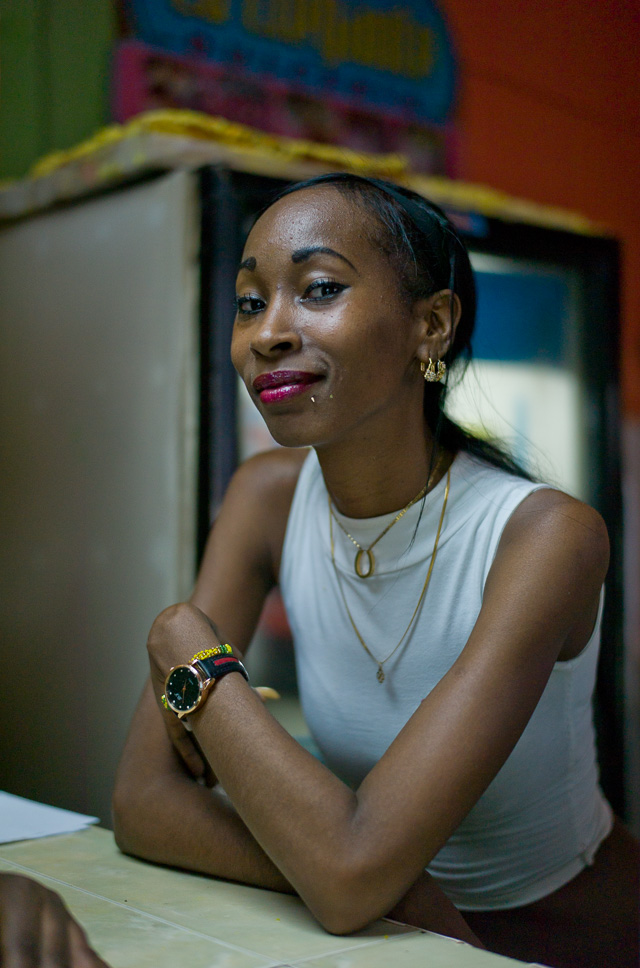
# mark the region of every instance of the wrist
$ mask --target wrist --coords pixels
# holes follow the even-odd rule
[[[215,684],[206,702],[201,703],[199,707],[181,722],[190,730],[199,731],[204,727],[204,734],[208,735],[210,730],[217,731],[215,726],[216,718],[220,716],[226,717],[232,716],[238,697],[249,694],[252,698],[256,693],[246,678],[239,672],[233,671],[220,678]],[[258,702],[263,706],[262,700]],[[208,725],[204,725],[206,720]]]
[[[230,645],[225,643],[196,653],[189,663],[183,663],[173,666],[169,671],[165,680],[165,690],[161,700],[164,706],[178,716],[182,720],[200,709],[218,682],[232,673],[237,673],[248,681],[248,674],[242,662],[236,658]]]

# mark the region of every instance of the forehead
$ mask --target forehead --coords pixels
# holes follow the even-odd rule
[[[244,251],[244,257],[253,256],[257,258],[260,249],[275,254],[274,249],[287,252],[313,245],[327,245],[347,255],[346,249],[371,256],[381,253],[374,241],[378,221],[357,201],[330,186],[318,186],[299,190],[278,200],[261,215],[248,236]]]

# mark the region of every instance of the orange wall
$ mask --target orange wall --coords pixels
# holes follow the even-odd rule
[[[468,181],[484,183],[517,196],[571,209],[605,225],[622,243],[622,376],[623,408],[627,416],[640,417],[640,5],[637,0],[439,0],[439,7],[447,19],[457,52],[460,80],[456,125],[460,134],[456,176]]]

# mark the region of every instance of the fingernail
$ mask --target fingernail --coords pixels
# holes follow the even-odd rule
[[[256,687],[256,691],[263,699],[270,700],[278,700],[281,698],[279,693],[271,687],[265,686]]]

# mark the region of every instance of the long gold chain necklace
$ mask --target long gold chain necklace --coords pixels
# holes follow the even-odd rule
[[[347,530],[336,516],[333,507],[331,497],[329,497],[329,506],[330,516],[338,525],[344,533],[358,549],[355,556],[354,565],[355,572],[358,577],[364,579],[374,574],[375,568],[375,559],[372,550],[375,546],[406,513],[406,512],[426,494],[428,487],[428,482],[413,499],[406,505],[367,548],[363,548],[360,544]],[[363,562],[366,562],[366,567],[363,567]]]
[[[450,467],[447,474],[447,479],[443,503],[432,553],[427,575],[416,606],[405,630],[400,640],[386,658],[380,660],[374,655],[366,644],[355,622],[348,606],[339,571],[336,564],[334,550],[333,527],[332,523],[334,516],[332,512],[331,499],[329,495],[329,515],[331,558],[341,596],[350,622],[359,641],[367,654],[378,666],[376,676],[379,682],[383,683],[385,679],[385,674],[382,667],[400,648],[410,630],[427,591],[436,558],[440,536],[448,500],[450,484]],[[416,497],[404,510],[403,513],[420,498]]]

